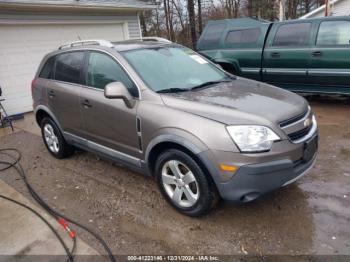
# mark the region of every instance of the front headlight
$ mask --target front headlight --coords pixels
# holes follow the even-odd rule
[[[228,132],[234,141],[241,151],[241,152],[245,152],[249,153],[254,152],[261,152],[270,150],[273,142],[281,139],[277,134],[270,129],[264,126],[248,125],[243,125],[241,126],[227,126]]]

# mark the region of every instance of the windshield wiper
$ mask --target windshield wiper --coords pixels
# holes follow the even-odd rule
[[[165,89],[157,91],[157,93],[173,93],[182,92],[189,91],[189,89],[183,88],[167,88],[169,89]]]
[[[227,80],[211,81],[206,82],[196,86],[193,87],[189,90],[193,90],[205,87],[209,87],[209,86],[221,83],[227,82],[231,82],[233,80],[228,80],[227,78]]]

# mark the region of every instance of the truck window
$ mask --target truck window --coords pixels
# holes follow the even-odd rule
[[[287,24],[281,25],[278,29],[273,41],[273,46],[278,46],[282,47],[289,46],[303,46],[307,45],[309,40],[311,28],[312,23],[295,23],[291,24]]]
[[[204,40],[206,44],[213,45],[218,44],[223,31],[225,28],[225,24],[215,24],[208,26],[208,27],[203,37],[203,42]]]
[[[259,28],[254,28],[252,29],[237,30],[231,31],[227,34],[225,41],[226,44],[249,44],[256,43],[259,38],[261,32]]]
[[[320,24],[319,30],[316,43],[317,46],[330,46],[345,45],[349,46],[350,44],[350,22],[348,21],[325,21]]]

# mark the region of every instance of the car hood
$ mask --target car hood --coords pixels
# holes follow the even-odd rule
[[[225,82],[209,87],[186,92],[162,94],[162,98],[166,106],[174,108],[227,124],[268,124],[272,122],[276,124],[301,114],[307,110],[308,104],[305,99],[298,95],[290,92],[270,85],[255,81],[242,78],[238,78],[230,82]]]

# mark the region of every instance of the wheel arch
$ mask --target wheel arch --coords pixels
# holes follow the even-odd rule
[[[225,59],[214,59],[213,62],[220,65],[224,70],[232,74],[236,75],[240,75],[241,74],[240,65],[239,67],[239,62],[237,60],[229,61]]]
[[[50,117],[56,124],[61,131],[62,131],[62,129],[57,119],[51,111],[50,109],[45,106],[38,106],[35,110],[35,118],[38,125],[40,126],[41,124],[42,119],[44,119],[46,117]]]
[[[203,170],[212,184],[216,187],[214,180],[210,172],[210,169],[202,158],[200,153],[207,151],[208,147],[203,143],[199,140],[195,138],[195,139],[191,141],[181,136],[170,134],[172,135],[161,135],[153,139],[149,144],[146,151],[145,156],[145,160],[147,164],[151,176],[155,176],[155,167],[157,159],[161,153],[167,150],[172,149],[177,149],[186,153],[194,159],[197,163]]]

